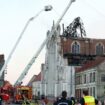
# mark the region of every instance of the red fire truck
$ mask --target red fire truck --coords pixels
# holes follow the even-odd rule
[[[1,93],[4,101],[9,101],[7,102],[10,103],[12,102],[17,103],[21,103],[23,100],[23,96],[28,100],[32,100],[32,88],[28,86],[16,86],[14,87],[10,86],[12,87],[8,86],[9,87],[3,86],[4,87],[0,88],[0,95]],[[8,96],[8,100],[7,99],[7,94]]]
[[[32,100],[32,88],[28,86],[17,86],[17,87],[14,87],[14,96],[13,96],[13,100],[15,103],[21,103],[23,101],[24,97],[28,100]],[[23,97],[23,96],[25,96]]]

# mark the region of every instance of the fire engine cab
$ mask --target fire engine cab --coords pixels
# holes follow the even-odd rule
[[[13,101],[14,101],[14,103],[22,103],[22,101],[24,100],[24,97],[28,100],[31,100],[32,99],[32,88],[28,86],[17,86],[17,87],[14,87],[14,98]],[[25,96],[23,97],[23,96]]]

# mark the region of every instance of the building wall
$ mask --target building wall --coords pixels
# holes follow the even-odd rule
[[[103,75],[103,79],[105,77],[104,75],[105,73],[105,66],[104,66],[105,64],[98,66],[99,65],[98,61],[100,60],[95,58],[99,57],[103,57],[104,60],[105,50],[105,39],[97,39],[81,38],[69,38],[61,37],[62,49],[64,55],[67,54],[68,54],[66,57],[67,59],[71,59],[69,54],[74,54],[72,52],[72,47],[75,42],[79,45],[80,49],[79,55],[77,57],[81,59],[82,56],[84,55],[91,55],[95,56],[94,59],[90,59],[98,62],[95,65],[89,69],[85,68],[87,69],[82,68],[80,72],[76,73],[76,78],[75,82],[76,88],[75,87],[76,91],[75,91],[76,93],[76,97],[79,98],[82,96],[82,91],[84,88],[88,88],[90,95],[96,96],[95,97],[100,99],[104,98],[105,89],[104,80],[103,81],[103,83],[101,79]],[[98,53],[97,50],[97,46],[98,46],[100,45],[102,49],[98,49]],[[82,67],[86,62],[84,62],[80,65]],[[95,74],[95,78],[94,77],[93,79],[94,72]],[[87,59],[86,59],[86,61],[91,61]],[[73,62],[76,63],[76,60]],[[92,64],[90,62],[90,64],[88,66]],[[85,59],[86,56],[83,58]],[[68,64],[70,64],[69,61]],[[95,80],[96,81],[92,80],[95,79]],[[74,57],[76,57],[75,55]],[[81,60],[83,61],[83,59]]]
[[[76,83],[76,97],[79,98],[80,98],[82,94],[82,90],[86,88],[87,89],[89,90],[89,94],[97,98],[98,98],[98,99],[103,101],[105,98],[105,62],[104,62],[101,64],[96,66],[96,67],[89,69],[76,73],[76,81],[75,79]]]
[[[105,99],[105,62],[101,63],[97,68],[97,97],[102,100]]]
[[[69,38],[61,37],[61,39],[62,49],[64,54],[67,53],[72,53],[72,45],[74,42],[78,42],[80,45],[80,53],[83,54],[96,54],[96,45],[100,43],[103,45],[104,49],[104,54],[105,52],[105,39],[97,39],[83,38]]]
[[[42,93],[43,93],[48,96],[55,96],[55,97],[61,94],[61,91],[65,89],[69,93],[69,97],[71,94],[75,94],[76,91],[76,97],[80,98],[82,91],[84,88],[88,88],[89,89],[89,93],[94,96],[99,98],[100,97],[104,94],[103,87],[105,90],[104,82],[103,84],[100,80],[102,74],[104,74],[104,66],[103,68],[103,72],[98,68],[94,68],[86,70],[80,72],[75,74],[75,66],[73,65],[69,66],[68,63],[68,56],[66,59],[63,54],[72,53],[72,47],[75,42],[79,45],[80,49],[80,54],[89,55],[96,55],[96,46],[100,44],[103,48],[103,51],[102,56],[104,56],[105,52],[105,39],[99,39],[81,38],[67,38],[63,36],[59,36],[60,34],[60,29],[58,28],[57,32],[48,42],[46,46],[45,64],[43,69],[42,72],[42,77],[41,84],[43,88],[42,90],[41,88]],[[47,36],[48,37],[49,37],[50,31],[48,31]],[[100,69],[102,67],[101,65]],[[72,71],[72,70],[73,70],[73,74]],[[66,75],[65,77],[63,76]],[[76,81],[75,79],[76,76]],[[72,68],[74,69],[70,69]]]
[[[40,96],[41,94],[41,81],[36,81],[32,83],[32,90],[33,96]]]
[[[46,46],[46,52],[45,63],[44,70],[42,70],[42,74],[43,80],[42,78],[43,83],[43,87],[46,89],[43,89],[44,93],[48,96],[50,96],[55,97],[60,96],[62,91],[65,90],[68,92],[68,96],[72,95],[70,94],[75,94],[74,91],[75,93],[74,82],[74,67],[72,67],[68,66],[67,59],[64,59],[63,56],[61,45],[61,39],[59,35],[60,35],[60,28],[58,28],[56,35],[49,40]],[[48,34],[47,37],[49,36],[49,33],[46,34]]]
[[[84,89],[88,89],[89,90],[89,94],[94,96],[97,97],[96,86],[97,88],[97,75],[96,77],[97,73],[95,69],[89,69],[91,70],[87,70],[82,72],[76,73],[76,80],[75,78],[76,84],[76,97],[79,98],[81,97],[82,91]],[[79,93],[80,95],[81,96],[78,95]],[[95,93],[94,91],[95,88]]]

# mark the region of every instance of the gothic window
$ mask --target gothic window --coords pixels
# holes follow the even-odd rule
[[[72,45],[72,53],[77,54],[81,53],[80,52],[80,46],[78,42],[74,42]]]
[[[96,55],[103,55],[104,51],[104,46],[100,43],[99,42],[96,46]]]

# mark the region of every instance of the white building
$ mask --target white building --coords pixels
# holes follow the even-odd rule
[[[61,31],[59,26],[54,34],[48,41],[46,47],[45,64],[42,65],[41,72],[41,77],[40,94],[43,94],[47,96],[55,97],[60,95],[62,91],[62,90],[66,90],[68,92],[68,96],[73,95],[75,95],[75,88],[76,90],[76,95],[80,96],[81,92],[81,89],[89,87],[90,88],[89,90],[92,95],[94,95],[98,97],[100,97],[104,94],[102,93],[105,87],[103,82],[100,82],[100,78],[97,78],[97,84],[95,81],[90,83],[89,82],[91,79],[88,78],[93,78],[94,80],[94,76],[92,75],[95,75],[95,79],[97,77],[100,77],[99,73],[104,73],[104,68],[102,69],[96,70],[96,68],[93,68],[93,67],[87,71],[82,72],[80,73],[76,73],[76,80],[75,79],[75,68],[76,66],[80,66],[83,67],[87,62],[88,61],[92,60],[93,61],[97,61],[100,59],[94,59],[98,57],[95,56],[101,56],[103,59],[103,57],[105,53],[105,39],[96,39],[86,38],[78,36],[78,34],[77,32],[75,36],[75,30],[73,30],[74,33],[70,37],[71,33],[67,32],[70,30],[66,30],[67,34],[66,36],[62,37],[60,33]],[[98,91],[96,92],[97,87],[101,85],[100,83],[102,83],[102,86],[100,89],[103,89],[102,91]],[[50,37],[50,31],[47,32],[47,37]],[[102,74],[101,79],[104,79],[104,74]],[[54,25],[53,24],[52,31],[54,27]],[[100,69],[102,66],[101,64]],[[84,29],[80,30],[83,31],[83,30]],[[100,94],[101,96],[98,95]]]
[[[75,94],[74,81],[74,67],[68,66],[67,59],[64,59],[62,52],[60,33],[60,27],[56,28],[58,29],[55,34],[48,42],[46,46],[45,64],[43,68],[42,69],[42,94],[46,94],[44,95],[54,97],[61,95],[61,93],[64,89],[65,90],[68,92],[68,96],[72,95],[70,94]],[[48,37],[49,37],[50,31],[48,31],[47,36]]]
[[[33,97],[38,96],[40,97],[41,93],[42,95],[41,90],[41,73],[40,72],[37,76],[36,74],[34,81],[32,83],[32,89]]]
[[[94,96],[95,98],[99,98],[98,99],[103,101],[105,98],[105,59],[103,58],[98,58],[94,61],[91,61],[89,65],[87,67],[87,64],[85,65],[81,68],[76,70],[76,97],[79,98],[80,98],[82,94],[82,90],[84,89],[88,89],[90,95]]]

